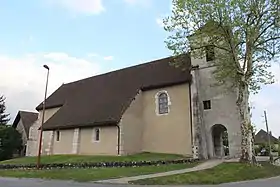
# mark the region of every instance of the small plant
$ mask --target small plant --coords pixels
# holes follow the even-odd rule
[[[260,153],[262,157],[263,156],[269,156],[269,152],[270,148],[268,143],[263,143],[261,144],[257,147],[255,149],[256,154]],[[276,148],[274,144],[271,144],[271,152],[278,152],[279,155],[279,149]],[[265,151],[262,151],[263,150]]]
[[[109,162],[105,162],[91,163],[87,162],[79,163],[57,163],[45,164],[41,164],[41,169],[54,169],[73,168],[104,168],[125,167],[134,167],[151,166],[155,166],[173,164],[182,164],[184,163],[189,164],[194,162],[198,160],[192,159],[177,159],[175,160],[167,160],[147,161],[139,161]],[[28,170],[36,168],[36,164],[0,164],[0,170],[3,169],[17,169]]]

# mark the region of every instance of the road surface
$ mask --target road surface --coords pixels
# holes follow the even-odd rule
[[[119,187],[123,186],[128,187],[137,187],[139,186],[125,185],[113,185],[115,184],[108,185],[104,184],[86,183],[77,183],[69,181],[47,181],[39,179],[26,179],[4,178],[0,178],[0,186],[3,187],[111,187],[115,186]],[[246,182],[232,183],[228,184],[214,185],[208,186],[211,187],[279,187],[280,185],[280,176],[275,178],[258,180],[254,181]],[[202,185],[189,186],[187,185],[183,187],[207,187]],[[168,187],[166,186],[157,186],[159,187]]]

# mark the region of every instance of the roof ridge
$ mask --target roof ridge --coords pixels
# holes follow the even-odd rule
[[[271,130],[270,132],[269,130],[269,134],[266,130],[262,129],[261,129],[256,133],[255,137],[256,136],[260,133],[262,132],[266,134],[268,134],[272,137],[276,139],[279,139],[273,135]]]
[[[168,56],[170,57],[159,58],[161,59],[155,59],[151,61],[147,61],[143,63],[139,64],[126,67],[119,69],[115,69],[117,70],[110,71],[96,75],[91,76],[86,78],[81,79],[67,83],[63,83],[63,85],[68,85],[82,81],[89,79],[98,77],[103,76],[114,73],[126,70],[131,69],[138,67],[144,66],[150,64],[157,62],[159,62],[163,60],[169,59],[170,58],[171,60],[172,56]]]

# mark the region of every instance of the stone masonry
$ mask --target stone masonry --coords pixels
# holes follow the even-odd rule
[[[229,151],[229,157],[239,157],[240,155],[241,136],[240,125],[239,117],[236,108],[236,93],[227,91],[223,87],[214,85],[215,79],[212,74],[215,67],[208,65],[205,59],[192,59],[192,63],[193,67],[192,72],[193,77],[192,90],[192,102],[193,110],[192,108],[193,116],[193,125],[194,147],[198,146],[199,157],[204,159],[218,157],[221,155],[215,155],[215,149],[213,139],[213,125],[220,125],[225,127],[228,133]],[[207,100],[211,102],[211,109],[207,110],[204,110],[203,105],[203,101],[207,101]]]

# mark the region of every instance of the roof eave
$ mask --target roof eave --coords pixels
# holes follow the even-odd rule
[[[12,125],[13,128],[16,128],[18,123],[19,123],[20,119],[20,110],[17,114],[15,119]]]
[[[62,104],[58,104],[54,105],[46,106],[45,109],[50,109],[54,108],[61,107],[64,105]],[[37,106],[36,109],[38,111],[43,110],[43,105],[41,104]]]
[[[192,81],[189,79],[187,79],[183,81],[169,83],[154,85],[152,85],[144,87],[141,88],[142,91],[145,91],[154,89],[166,87],[178,85],[186,83],[190,83]]]
[[[80,125],[81,124],[67,125],[62,126],[48,127],[44,127],[44,124],[43,127],[43,131],[58,130],[64,130],[78,128],[83,128],[98,127],[102,127],[117,126],[119,122],[117,121],[105,121],[101,122],[95,122],[90,124],[86,124]],[[41,128],[40,126],[39,131]]]

